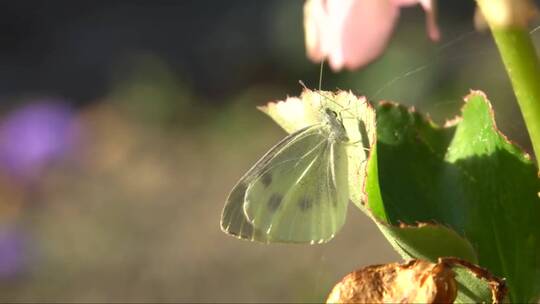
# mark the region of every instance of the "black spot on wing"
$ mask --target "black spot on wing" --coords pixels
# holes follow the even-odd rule
[[[277,210],[280,206],[282,202],[283,197],[279,194],[272,194],[267,203],[267,206],[269,210],[273,212]]]
[[[303,211],[307,211],[308,210],[312,207],[313,203],[311,199],[305,196],[301,198],[298,203],[298,207]]]
[[[265,188],[267,188],[272,182],[272,177],[271,173],[267,172],[261,177],[261,181]]]
[[[328,108],[325,108],[325,113],[328,115],[332,116],[333,118],[337,118],[338,116],[336,112]]]

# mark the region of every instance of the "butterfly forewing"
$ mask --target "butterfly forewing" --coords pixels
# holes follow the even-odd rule
[[[317,126],[309,129],[300,136],[291,137],[289,141],[282,149],[262,160],[263,166],[256,168],[257,172],[249,176],[245,184],[248,185],[244,199],[244,212],[247,219],[255,230],[264,233],[269,241],[276,242],[296,242],[319,243],[331,239],[344,223],[348,199],[347,184],[347,158],[345,152],[344,145],[330,140],[329,129],[322,126]]]
[[[221,227],[223,231],[236,237],[249,240],[255,240],[261,242],[269,242],[266,234],[254,228],[244,215],[243,208],[245,192],[247,186],[243,184],[237,184],[237,185],[230,194],[222,214]]]
[[[247,219],[244,213],[244,200],[248,186],[261,175],[264,169],[268,167],[268,163],[277,155],[281,155],[291,143],[300,140],[311,133],[312,129],[317,128],[317,126],[312,126],[300,130],[286,137],[273,147],[245,174],[238,182],[228,196],[221,218],[221,227],[224,232],[243,239],[259,241],[260,242],[270,242],[269,237],[266,233],[255,228]]]

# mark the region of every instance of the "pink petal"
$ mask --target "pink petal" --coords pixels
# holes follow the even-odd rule
[[[381,54],[388,42],[391,33],[399,14],[399,7],[421,4],[427,14],[426,21],[429,38],[433,40],[439,40],[440,34],[436,22],[434,4],[434,0],[307,0],[304,6],[304,23],[307,55],[312,61],[319,62],[327,58],[332,69],[336,71],[343,68],[354,69],[362,66],[373,60]]]
[[[398,7],[394,5],[389,1],[379,0],[350,0],[346,1],[334,0],[328,0],[328,10],[335,25],[335,29],[340,29],[332,34],[335,36],[335,44],[331,49],[329,56],[329,62],[332,69],[338,70],[344,67],[348,69],[354,69],[364,65],[373,60],[381,54],[387,44],[399,13]],[[346,7],[348,9],[340,14],[333,13]],[[348,5],[343,4],[347,1]]]
[[[328,55],[323,50],[324,29],[326,25],[327,15],[325,8],[324,0],[307,0],[304,5],[304,20],[305,42],[307,54],[308,58],[315,62],[320,62]]]
[[[433,1],[429,0],[421,0],[420,2],[426,14],[426,25],[428,33],[428,37],[429,36],[431,40],[436,41],[440,40],[440,33],[436,20],[436,13],[435,4]]]
[[[394,5],[401,7],[409,6],[413,6],[419,4],[422,6],[426,14],[426,26],[428,34],[431,40],[436,41],[440,40],[440,32],[436,20],[436,13],[435,0],[391,0]]]
[[[418,4],[422,2],[431,2],[431,0],[394,0],[390,0],[393,4],[401,7],[408,6],[413,6]]]

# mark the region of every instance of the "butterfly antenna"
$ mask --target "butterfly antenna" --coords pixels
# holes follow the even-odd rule
[[[322,78],[324,66],[324,59],[321,61],[320,68],[319,83],[318,90],[321,91],[322,85]]]
[[[330,98],[327,97],[320,93],[322,89],[322,84],[324,68],[324,58],[321,62],[320,67],[319,79],[318,88],[319,93],[318,91],[319,96],[339,106],[342,106]]]
[[[316,92],[319,96],[320,98],[333,103],[341,107],[343,107],[341,105],[330,98],[329,98],[321,93],[322,87],[322,83],[324,68],[324,60],[322,60],[320,66],[319,80],[318,87],[318,92]],[[302,80],[299,80],[299,84],[305,89],[309,89],[308,88]],[[351,112],[347,110],[349,109],[344,109],[345,112],[349,112],[352,116],[354,114]],[[320,100],[321,106],[322,104],[321,100]]]
[[[318,91],[321,91],[322,85],[322,78],[324,67],[324,60],[322,60],[320,66],[319,80],[318,85]],[[308,88],[302,80],[299,80],[299,84],[305,89],[309,89]]]

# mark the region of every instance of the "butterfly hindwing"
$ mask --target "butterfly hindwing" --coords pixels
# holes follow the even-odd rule
[[[247,181],[247,187],[244,199],[244,213],[248,220],[257,231],[264,233],[269,241],[281,242],[319,243],[331,239],[344,223],[348,199],[347,182],[347,158],[345,152],[344,145],[331,140],[328,134],[329,130],[323,126],[316,126],[307,130],[299,136],[291,137],[287,144],[269,158],[263,160],[264,166],[259,167]],[[341,189],[336,185],[342,185]]]

